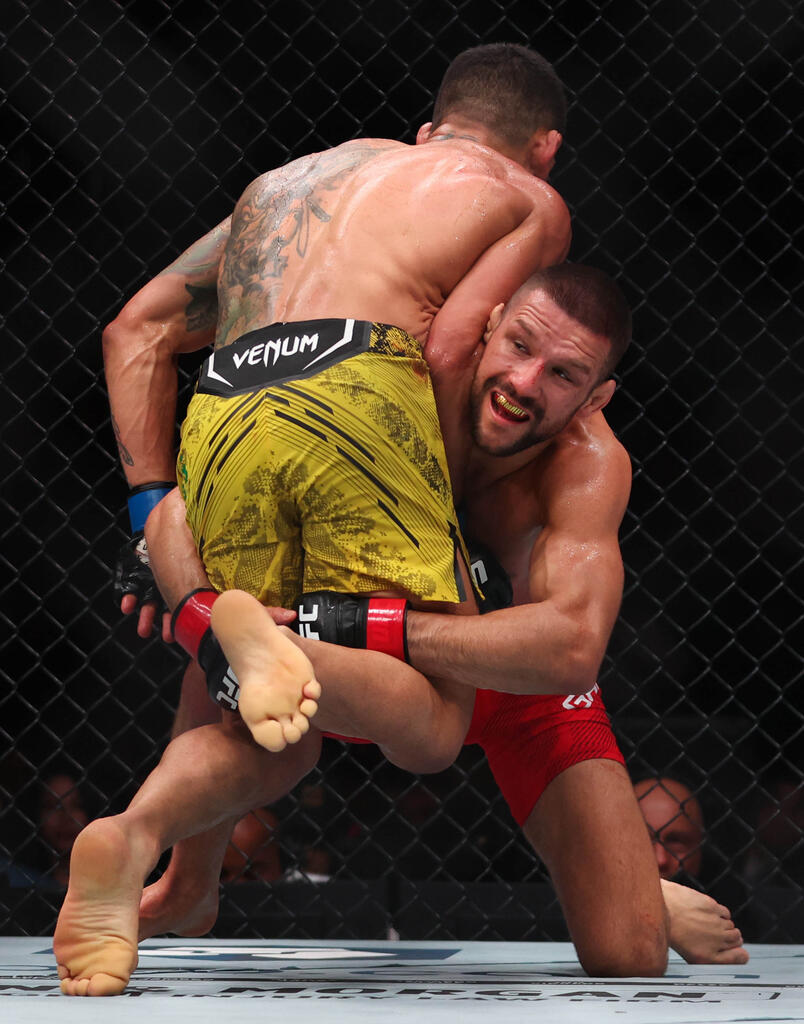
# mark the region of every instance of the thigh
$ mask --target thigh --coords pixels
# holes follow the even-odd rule
[[[460,603],[465,593],[459,574],[460,538],[433,393],[423,360],[366,352],[289,387],[289,416],[305,425],[314,414],[319,437],[304,456],[306,467],[315,466],[298,500],[303,522],[304,590],[329,590],[352,593],[394,591],[429,602]]]
[[[610,760],[581,761],[559,774],[547,787],[522,828],[548,869],[564,912],[580,961],[589,974],[609,976],[657,975],[665,971],[668,945],[666,917],[656,862],[628,774],[622,765]]]
[[[292,455],[275,411],[282,406],[271,389],[229,399],[207,394],[195,394],[182,429],[182,442],[178,460],[179,485],[186,503],[187,520],[212,587],[218,590],[243,589],[267,605],[290,606],[301,591],[302,565],[301,528],[296,503],[300,474],[288,458]]]

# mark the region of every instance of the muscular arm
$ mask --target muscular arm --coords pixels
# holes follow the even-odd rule
[[[537,270],[562,262],[568,253],[571,237],[569,212],[560,196],[544,183],[539,183],[540,190],[529,214],[512,230],[487,249],[450,293],[431,325],[425,348],[426,356],[434,372],[444,371],[451,372],[461,369],[469,362],[482,336],[491,311],[498,303],[506,301]]]
[[[174,431],[177,384],[176,362],[179,354],[200,349],[213,342],[217,317],[217,282],[219,265],[229,233],[231,219],[227,219],[192,246],[177,260],[136,294],[103,333],[104,363],[114,430],[124,471],[130,487],[156,480],[175,479]]]
[[[529,603],[474,618],[409,612],[408,617],[408,646],[411,662],[426,675],[438,675],[478,688],[487,688],[516,693],[585,693],[593,687],[621,602],[623,571],[617,535],[630,489],[630,463],[624,450],[615,444],[605,457],[591,453],[580,458],[560,457],[540,482],[546,493],[546,522],[531,552],[529,574]]]

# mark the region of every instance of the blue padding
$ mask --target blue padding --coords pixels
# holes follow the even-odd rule
[[[171,488],[163,487],[156,487],[140,491],[128,497],[128,506],[132,533],[137,533],[143,530],[147,518],[151,510],[170,492]]]

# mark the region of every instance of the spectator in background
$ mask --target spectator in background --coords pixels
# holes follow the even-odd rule
[[[720,866],[709,853],[703,858],[706,835],[704,817],[700,802],[687,785],[670,777],[648,777],[636,782],[634,789],[651,838],[661,878],[667,883],[675,883],[673,894],[678,907],[685,907],[684,935],[677,937],[676,949],[691,963],[745,963],[749,957],[744,950],[734,951],[743,941],[741,930],[735,927],[731,911],[740,919],[746,903],[746,891],[727,861]]]
[[[280,879],[282,872],[278,837],[279,821],[275,814],[267,808],[253,810],[241,818],[235,827],[224,857],[220,881],[227,884],[260,881],[274,882]]]
[[[35,888],[45,891],[60,891],[67,887],[70,855],[75,838],[89,820],[76,780],[66,772],[55,772],[38,781],[30,778],[31,766],[12,753],[5,758],[0,766],[0,840],[0,884],[14,889]],[[33,819],[36,824],[32,836],[30,823]]]
[[[84,805],[77,781],[68,774],[57,773],[45,777],[41,784],[38,815],[38,835],[43,847],[43,873],[60,888],[66,888],[69,877],[70,854],[76,837],[90,820]]]
[[[634,786],[639,805],[649,830],[661,877],[668,880],[674,879],[682,872],[694,879],[700,876],[702,857],[702,846],[705,834],[703,814],[699,801],[685,784],[665,776],[641,779]]]

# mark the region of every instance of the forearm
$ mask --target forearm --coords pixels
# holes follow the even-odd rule
[[[167,349],[147,337],[151,332],[147,324],[143,329],[144,338],[130,328],[112,323],[106,330],[103,337],[105,370],[114,431],[126,479],[131,487],[154,481],[175,481],[175,454],[174,441],[177,380],[176,360]]]
[[[126,478],[131,486],[154,481],[175,479],[174,439],[178,356],[213,344],[217,318],[217,281],[219,264],[228,238],[230,221],[227,219],[188,249],[177,261],[147,284],[130,300],[103,334],[104,365],[115,433]]]
[[[594,686],[602,655],[599,643],[587,634],[577,618],[562,614],[549,601],[509,608],[479,616],[458,616],[409,611],[407,618],[407,644],[411,663],[426,676],[437,676],[477,688],[524,694],[585,693]]]

